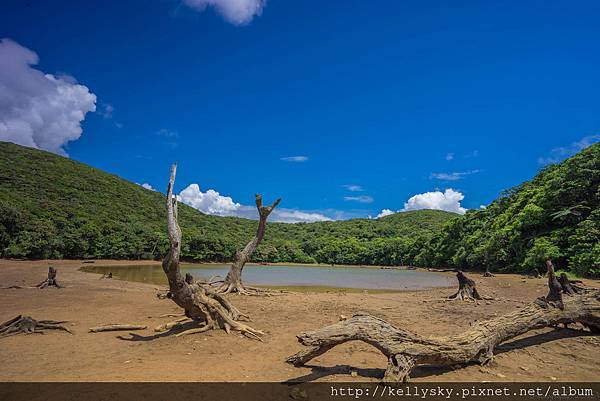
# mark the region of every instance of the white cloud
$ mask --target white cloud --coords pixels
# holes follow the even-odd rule
[[[222,196],[217,192],[211,189],[210,189],[205,192],[200,191],[199,184],[191,184],[178,194],[178,200],[207,214],[226,216],[233,215],[233,212],[239,209],[241,205],[233,201],[231,197]]]
[[[542,157],[538,158],[538,164],[545,165],[557,163],[583,150],[597,142],[600,141],[600,135],[591,135],[582,138],[581,140],[574,142],[567,146],[563,147],[558,147],[551,150],[550,155],[546,157]]]
[[[308,160],[308,157],[306,156],[292,156],[288,157],[283,157],[279,159],[283,161],[294,162],[304,162]]]
[[[179,201],[197,209],[204,213],[212,215],[241,217],[251,219],[258,219],[258,213],[255,206],[245,205],[236,202],[230,197],[221,195],[212,189],[202,192],[197,184],[191,184],[177,196]],[[270,221],[291,223],[304,222],[327,221],[332,219],[318,212],[310,212],[292,209],[278,208],[274,209],[270,217]]]
[[[163,137],[168,138],[177,138],[179,135],[177,131],[172,130],[164,128],[158,130],[156,134]]]
[[[352,192],[360,192],[365,190],[359,185],[355,184],[345,184],[347,185],[343,185],[343,187]]]
[[[379,218],[387,216],[396,213],[415,210],[430,209],[441,210],[463,214],[465,213],[467,209],[461,206],[460,202],[464,199],[464,195],[460,192],[450,188],[442,192],[438,190],[415,195],[410,198],[404,205],[403,209],[395,211],[388,209],[384,209],[376,216]]]
[[[156,191],[151,185],[147,183],[144,183],[139,185],[146,189],[153,191]]]
[[[448,188],[443,193],[440,191],[428,192],[412,196],[404,205],[403,211],[426,209],[442,210],[464,214],[467,210],[460,205],[460,202],[465,198],[462,193],[451,188]]]
[[[38,63],[39,59],[36,53],[9,39],[2,39],[0,43],[0,140],[49,151],[67,156],[64,147],[69,141],[77,140],[82,134],[81,122],[85,119],[86,113],[96,111],[96,97],[86,86],[77,84],[74,78],[63,75],[57,77],[51,74],[46,74],[32,67]]]
[[[361,195],[363,196],[345,196],[344,199],[346,201],[353,201],[361,203],[371,203],[375,200],[370,196],[366,195]]]
[[[389,209],[383,209],[377,216],[376,218],[379,218],[394,214],[395,212]]]
[[[463,172],[441,173],[432,173],[430,177],[436,179],[446,181],[456,181],[461,179],[468,175],[470,175],[475,174],[480,172],[480,170],[471,170]]]
[[[454,153],[447,153],[446,157],[444,158],[448,161],[450,161],[454,159]]]
[[[113,117],[114,107],[110,104],[104,104],[101,110],[98,110],[98,113],[105,119],[110,119]]]
[[[260,16],[267,0],[183,0],[184,4],[198,11],[202,12],[209,6],[213,7],[229,22],[236,25],[243,25],[247,24],[252,20],[254,16]]]

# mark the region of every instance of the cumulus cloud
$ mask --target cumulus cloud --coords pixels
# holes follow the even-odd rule
[[[408,201],[404,203],[404,208],[395,212],[389,209],[384,209],[378,214],[377,218],[383,217],[395,213],[407,211],[427,209],[441,210],[463,214],[465,213],[467,209],[461,206],[460,202],[464,199],[464,195],[460,192],[450,188],[443,192],[439,191],[427,192],[412,196]]]
[[[137,184],[144,188],[152,191],[156,191],[151,185],[147,183],[142,183],[144,184]]]
[[[223,196],[219,194],[219,192],[210,189],[205,192],[200,191],[199,184],[191,184],[178,194],[178,200],[207,214],[215,215],[228,216],[234,215],[234,212],[239,209],[241,205],[233,201],[231,197]]]
[[[347,185],[343,185],[343,187],[352,192],[360,192],[365,190],[359,185],[353,184],[345,184]]]
[[[440,191],[428,192],[416,195],[410,198],[404,205],[403,211],[426,209],[442,210],[464,214],[467,210],[461,206],[460,202],[464,199],[464,195],[460,192],[450,188],[442,192]]]
[[[353,201],[361,203],[371,203],[375,200],[370,196],[366,195],[361,195],[363,196],[345,196],[344,199],[346,201]]]
[[[243,25],[247,24],[256,16],[260,16],[267,0],[183,0],[183,3],[191,8],[201,12],[210,6],[214,7],[217,11],[220,14],[229,22],[236,25]]]
[[[96,111],[96,97],[86,86],[79,84],[71,77],[46,74],[32,67],[38,63],[39,59],[36,53],[9,39],[1,39],[0,44],[0,141],[7,141],[26,146],[45,150],[66,156],[64,146],[70,141],[78,140],[82,133],[81,123],[85,118],[86,113]]]
[[[258,219],[258,213],[255,206],[245,205],[236,202],[230,197],[221,195],[217,191],[210,189],[202,193],[198,184],[191,184],[181,192],[177,197],[179,201],[197,209],[204,213],[212,215],[241,217],[251,219]],[[303,222],[328,221],[332,219],[320,213],[282,208],[277,207],[272,213],[270,217],[270,221],[292,223]]]
[[[441,173],[432,173],[430,178],[446,181],[456,181],[462,179],[466,176],[478,173],[481,171],[479,170],[471,170],[463,172]]]
[[[376,218],[379,218],[394,214],[395,212],[389,209],[383,209],[377,216]]]
[[[558,147],[551,150],[550,155],[546,157],[542,157],[538,158],[538,164],[545,165],[557,163],[587,148],[600,140],[600,135],[591,135],[582,138],[578,141],[574,142],[567,146],[562,147]]]
[[[306,156],[291,156],[289,157],[284,157],[280,158],[280,160],[290,162],[304,162],[308,160],[308,157]]]

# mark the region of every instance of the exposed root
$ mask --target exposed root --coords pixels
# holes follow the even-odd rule
[[[43,330],[61,330],[73,334],[71,330],[61,325],[64,321],[43,320],[37,321],[30,317],[18,315],[14,318],[1,324],[0,325],[0,338],[20,334],[43,334]]]
[[[154,329],[155,332],[163,332],[168,331],[176,327],[192,321],[192,319],[185,317],[184,317],[174,321],[163,324],[156,327]]]
[[[99,332],[116,331],[143,330],[148,327],[143,325],[123,324],[113,324],[109,325],[94,327],[89,329],[89,332],[95,333]]]
[[[246,286],[239,282],[237,283],[233,282],[229,283],[225,282],[215,290],[218,293],[224,295],[232,293],[240,295],[255,296],[281,296],[286,294],[288,292],[285,291],[273,289]]]

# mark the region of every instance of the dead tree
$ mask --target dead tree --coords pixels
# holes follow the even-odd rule
[[[37,321],[30,317],[18,315],[14,318],[1,324],[0,325],[0,338],[20,334],[43,334],[43,330],[49,329],[60,330],[73,334],[69,329],[61,325],[64,321],[43,320]]]
[[[406,382],[414,366],[422,364],[444,366],[453,366],[475,362],[483,365],[492,359],[495,347],[501,343],[531,330],[566,323],[579,323],[593,332],[600,333],[600,290],[587,290],[579,294],[565,296],[561,308],[551,299],[555,297],[552,285],[548,296],[540,298],[523,308],[496,318],[474,323],[469,330],[456,335],[437,337],[423,336],[410,331],[395,327],[383,320],[366,314],[358,314],[347,320],[310,332],[299,334],[298,339],[301,344],[311,347],[288,358],[287,362],[296,366],[300,366],[340,344],[355,340],[363,341],[377,348],[388,358],[388,365],[383,380],[388,383]]]
[[[264,333],[240,322],[239,319],[245,317],[227,300],[217,294],[210,288],[195,282],[192,276],[188,274],[184,277],[181,273],[179,267],[182,234],[177,219],[177,199],[173,195],[173,190],[176,174],[176,165],[172,165],[166,201],[168,235],[170,243],[170,248],[162,263],[162,267],[167,277],[169,284],[169,291],[166,297],[172,300],[185,311],[185,315],[199,326],[179,334],[189,334],[202,332],[214,329],[223,329],[228,333],[232,330],[236,330],[249,337],[260,340]]]
[[[565,273],[561,273],[561,274],[557,279],[562,289],[563,293],[571,295],[579,293],[585,291],[585,287],[579,284],[583,283],[579,280],[569,280]]]
[[[459,284],[459,288],[456,293],[449,297],[449,299],[456,300],[481,300],[483,299],[479,294],[476,288],[476,285],[474,281],[466,276],[463,272],[459,270],[456,275]]]
[[[62,288],[58,283],[56,279],[57,271],[54,267],[49,267],[48,270],[47,278],[36,286],[37,287],[41,289],[51,286],[57,287],[58,288]]]
[[[496,276],[489,271],[489,267],[486,266],[486,269],[483,275],[483,277],[494,277]]]
[[[262,201],[262,195],[256,194],[256,204],[259,215],[259,221],[256,233],[252,240],[240,251],[236,251],[234,261],[223,283],[218,287],[217,292],[225,294],[229,293],[250,294],[254,294],[264,292],[264,290],[256,288],[245,286],[242,281],[242,272],[244,265],[248,262],[265,235],[267,221],[268,217],[273,210],[280,202],[281,198],[277,199],[271,206],[263,206]]]

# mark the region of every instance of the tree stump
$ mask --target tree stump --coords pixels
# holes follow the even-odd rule
[[[459,288],[456,293],[449,297],[449,299],[456,300],[481,300],[483,299],[479,294],[476,288],[476,285],[474,281],[466,276],[463,272],[459,270],[456,275],[459,284]]]
[[[37,321],[31,317],[18,315],[14,318],[1,324],[0,325],[0,338],[20,334],[31,334],[35,333],[42,334],[42,331],[47,329],[60,330],[73,334],[69,329],[61,325],[64,321],[43,320]]]
[[[427,337],[396,327],[381,319],[365,314],[358,314],[347,320],[330,325],[315,331],[303,333],[297,336],[300,343],[310,348],[289,357],[286,361],[296,366],[300,366],[340,344],[356,340],[365,342],[375,347],[388,358],[388,366],[383,379],[386,383],[397,383],[407,381],[414,366],[423,364],[454,367],[460,365],[474,362],[484,364],[492,360],[495,347],[503,342],[534,329],[578,322],[593,332],[600,333],[600,290],[587,290],[577,294],[566,296],[559,305],[555,300],[555,289],[551,284],[549,295],[540,298],[523,308],[499,317],[474,323],[466,332],[449,336]]]
[[[169,283],[169,291],[166,296],[185,310],[185,316],[196,322],[199,326],[178,334],[180,335],[198,333],[214,329],[223,329],[228,333],[232,330],[236,330],[249,337],[262,341],[261,337],[264,333],[239,321],[243,318],[248,318],[243,314],[227,300],[218,294],[208,285],[203,285],[195,281],[189,273],[184,276],[180,273],[179,264],[182,234],[177,221],[177,198],[172,194],[176,175],[176,164],[171,167],[171,174],[167,190],[166,204],[167,208],[167,224],[170,249],[162,262],[162,266]]]
[[[35,286],[38,288],[42,289],[51,286],[53,286],[57,288],[62,288],[58,283],[56,279],[57,274],[57,270],[53,267],[49,267],[48,270],[47,279]]]

